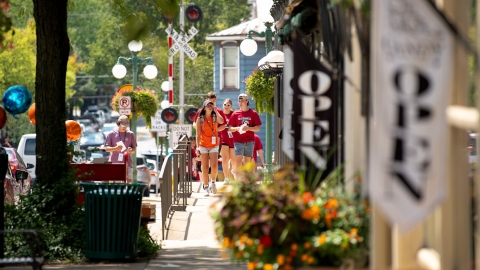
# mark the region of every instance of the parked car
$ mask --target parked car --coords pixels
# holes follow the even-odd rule
[[[115,123],[106,123],[102,128],[102,132],[104,133],[105,137],[107,137],[109,133],[113,130],[117,128],[117,124]]]
[[[28,169],[33,169],[34,165],[29,163],[25,164],[23,160],[17,151],[13,148],[3,148],[5,149],[7,154],[8,154],[8,159],[10,170],[12,171],[12,175],[15,175],[17,170],[25,171],[28,175],[27,179],[23,180],[22,182],[22,194],[25,195],[27,194],[23,191],[23,189],[25,189],[27,193],[28,191],[32,185],[32,180],[30,174],[28,173]]]
[[[150,173],[150,189],[152,189],[155,191],[156,187],[157,189],[157,182],[159,185],[159,170],[157,172],[157,168],[159,168],[159,166],[157,166],[157,164],[156,160],[148,159],[147,160],[146,159],[147,163],[146,165],[149,167]],[[159,186],[158,184],[158,188]]]
[[[18,169],[14,174],[8,165],[4,181],[4,202],[5,202],[11,205],[15,204],[19,199],[19,195],[28,195],[30,188],[30,184],[29,180],[31,179],[27,171]]]
[[[150,185],[150,170],[148,166],[145,157],[141,156],[137,156],[136,158],[137,162],[137,181],[140,182]],[[143,196],[148,197],[150,192],[150,187],[148,187],[145,191]]]
[[[36,177],[35,169],[36,163],[36,134],[26,134],[21,137],[17,149],[18,154],[24,162],[24,164],[32,164],[33,166],[34,167],[28,168],[28,172],[30,175],[33,181],[35,181]]]
[[[106,138],[102,132],[87,132],[83,133],[80,139],[80,149],[90,149],[102,147],[104,143]]]

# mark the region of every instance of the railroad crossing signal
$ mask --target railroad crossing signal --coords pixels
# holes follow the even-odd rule
[[[184,51],[192,60],[197,57],[197,53],[188,45],[188,41],[192,39],[198,32],[196,28],[192,26],[185,35],[183,34],[179,34],[172,28],[174,27],[170,27],[165,30],[166,31],[168,35],[170,35],[175,42],[169,50],[169,56],[173,56],[175,54],[180,50]]]

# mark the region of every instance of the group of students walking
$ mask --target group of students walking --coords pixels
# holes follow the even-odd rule
[[[222,158],[222,165],[225,178],[225,182],[235,178],[238,173],[241,165],[253,161],[255,146],[255,132],[259,132],[262,123],[257,112],[248,107],[250,102],[247,94],[239,94],[238,99],[239,110],[232,111],[233,104],[232,100],[226,98],[223,102],[223,110],[215,106],[217,98],[215,92],[209,92],[202,106],[197,112],[193,125],[197,132],[195,139],[195,149],[192,148],[192,153],[201,163],[201,172],[200,177],[203,184],[203,188],[206,192],[216,194],[217,190],[215,184],[218,173],[218,164],[219,150]],[[262,155],[262,166],[265,166]]]

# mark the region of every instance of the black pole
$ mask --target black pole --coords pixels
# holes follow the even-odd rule
[[[4,205],[5,200],[4,191],[5,191],[4,184],[6,174],[8,165],[8,155],[3,147],[0,147],[0,228],[3,232],[4,228],[4,210],[5,212]],[[3,259],[4,257],[5,242],[4,235],[2,232],[0,235],[0,259]]]

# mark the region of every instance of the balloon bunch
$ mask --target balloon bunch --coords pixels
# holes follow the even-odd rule
[[[31,123],[35,125],[36,123],[36,106],[34,102],[32,105],[32,98],[31,94],[28,89],[23,86],[15,85],[7,89],[2,98],[3,106],[0,105],[0,130],[6,125],[7,120],[7,116],[6,112],[11,113],[16,119],[16,115],[26,112],[28,109],[28,117]],[[79,139],[81,135],[82,131],[81,127],[79,123],[73,120],[68,120],[65,122],[66,130],[67,140],[71,141],[75,141]]]
[[[0,106],[0,130],[6,125],[7,120],[7,116],[6,112],[11,113],[16,119],[16,115],[25,112],[29,107],[31,105],[32,99],[31,93],[24,86],[16,85],[8,88],[4,94],[2,100],[3,106]]]

